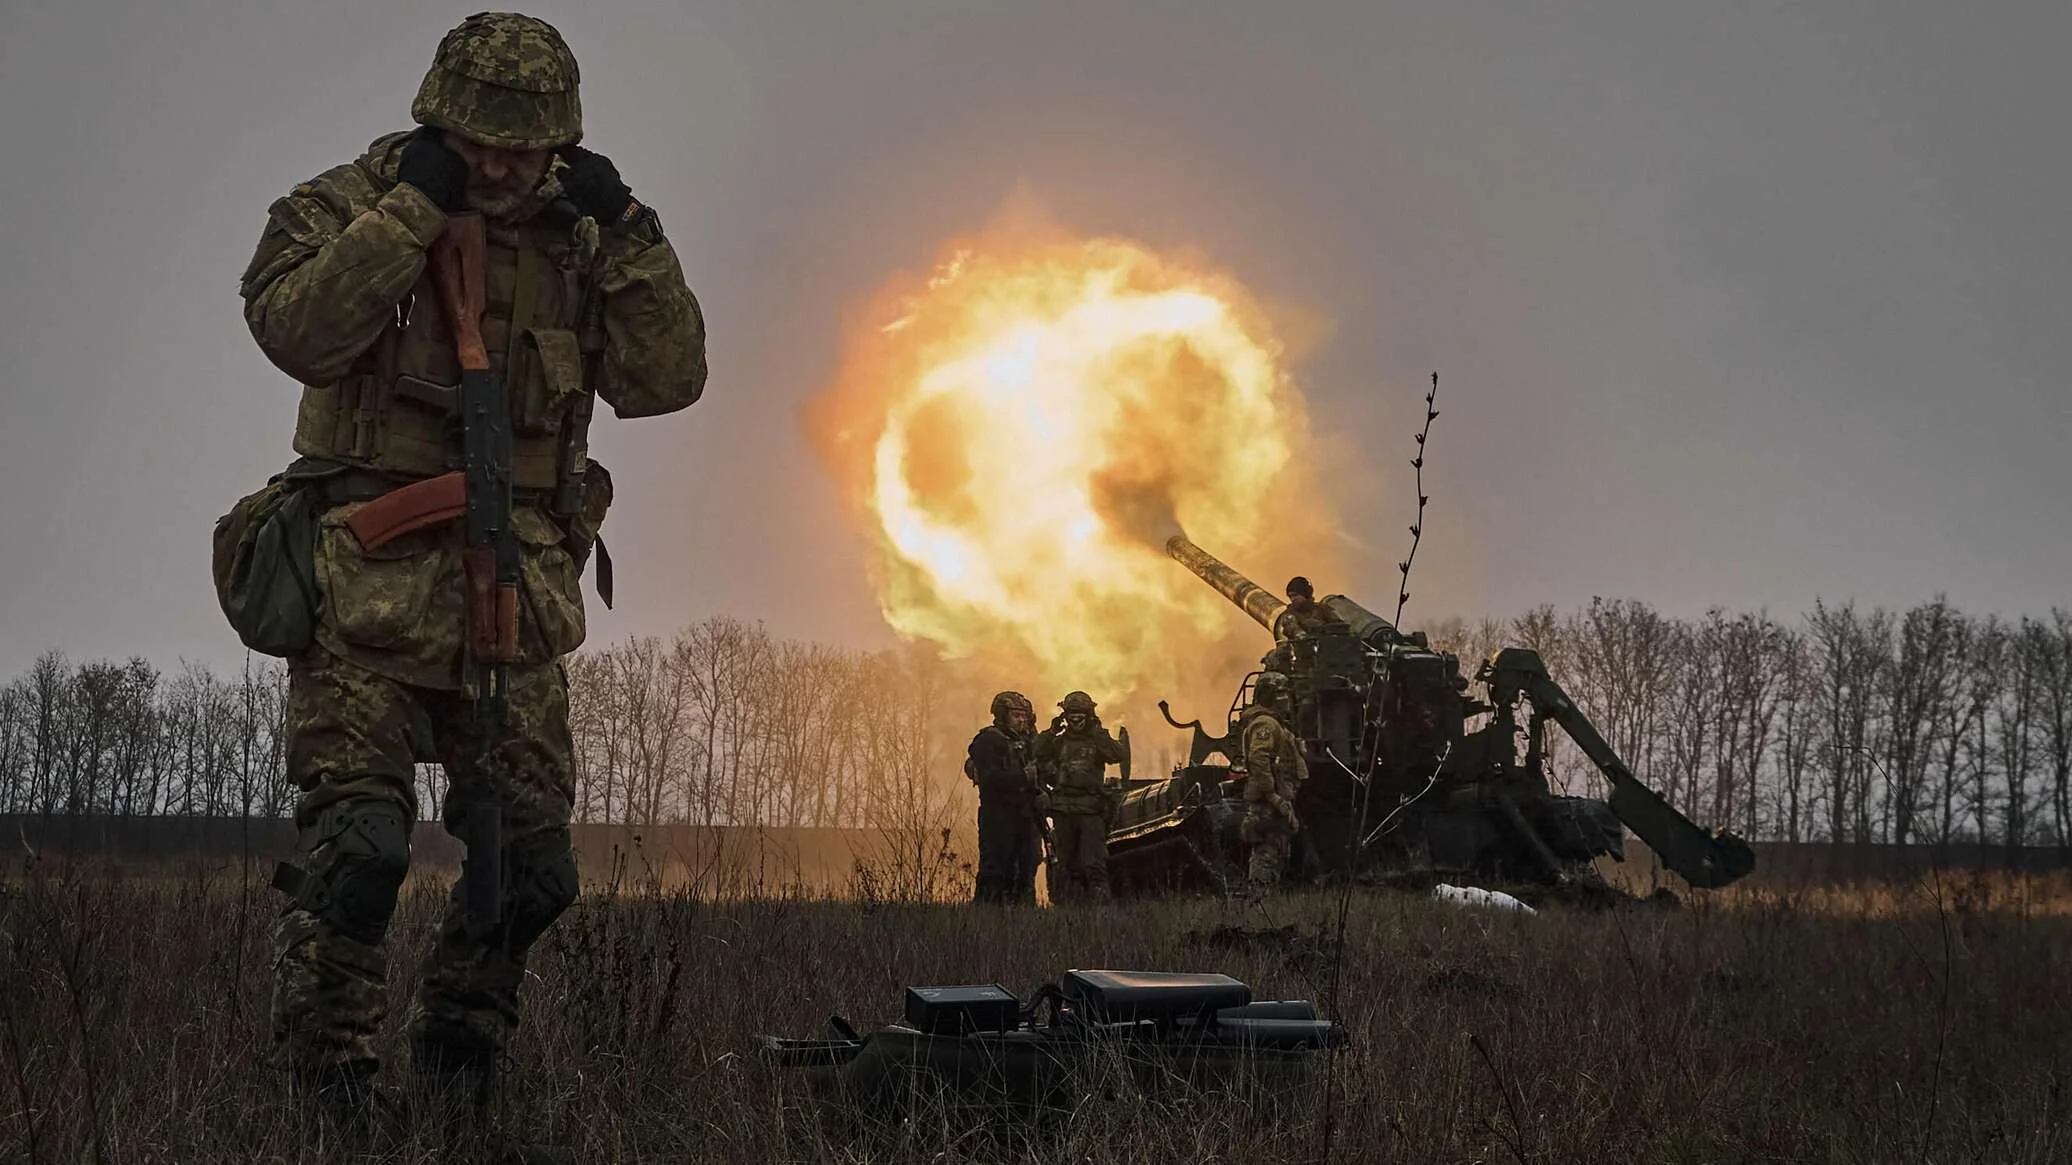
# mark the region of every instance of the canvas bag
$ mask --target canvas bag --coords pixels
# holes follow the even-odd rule
[[[318,610],[314,557],[318,515],[310,492],[281,474],[258,491],[241,499],[216,522],[211,566],[220,607],[243,643],[254,652],[285,658],[300,655],[313,644]]]

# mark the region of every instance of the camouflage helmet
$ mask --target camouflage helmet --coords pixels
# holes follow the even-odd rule
[[[1291,599],[1299,593],[1313,597],[1314,593],[1311,582],[1305,576],[1295,576],[1287,582],[1284,592]]]
[[[1096,707],[1095,701],[1085,691],[1074,691],[1069,693],[1060,701],[1059,706],[1065,714],[1077,713],[1094,714]]]
[[[420,124],[450,131],[484,145],[518,151],[547,149],[577,142],[582,136],[577,63],[558,31],[544,20],[512,13],[480,13],[468,18],[444,36],[412,106],[412,118]]]
[[[1280,671],[1268,670],[1262,672],[1254,683],[1253,692],[1253,701],[1256,706],[1276,706],[1285,704],[1289,698],[1292,690],[1289,677]]]
[[[990,714],[997,723],[1004,723],[1015,710],[1027,713],[1033,718],[1034,712],[1032,703],[1021,693],[1009,690],[997,693],[991,701]]]

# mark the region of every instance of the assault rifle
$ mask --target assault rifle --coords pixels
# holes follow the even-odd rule
[[[418,383],[418,390],[453,396],[462,430],[463,468],[393,490],[356,511],[348,523],[364,548],[371,550],[405,533],[464,517],[465,643],[473,690],[473,712],[486,790],[487,762],[508,723],[508,671],[518,659],[517,628],[520,552],[512,522],[511,466],[512,436],[507,395],[492,370],[479,325],[485,302],[486,231],[479,212],[449,214],[445,230],[428,248],[428,261],[441,315],[454,342],[460,377],[457,389]],[[500,808],[493,795],[470,806],[461,828],[467,851],[463,876],[465,904],[470,924],[486,930],[500,921],[502,892]]]
[[[508,724],[508,666],[518,659],[517,610],[520,570],[519,546],[512,525],[511,467],[512,437],[507,395],[491,368],[479,325],[485,301],[486,234],[480,213],[450,215],[445,232],[430,246],[429,259],[442,315],[454,339],[460,371],[459,402],[463,434],[464,550],[468,666],[474,671],[474,712],[482,759],[486,762]],[[501,850],[500,805],[492,795],[470,806],[464,825],[467,850],[464,891],[469,920],[479,926],[493,926],[501,912]]]

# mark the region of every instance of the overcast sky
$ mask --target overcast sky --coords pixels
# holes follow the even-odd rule
[[[1903,606],[1943,591],[1965,609],[2020,614],[2072,603],[2071,210],[2065,114],[2072,109],[2072,4],[1569,4],[854,0],[539,4],[580,57],[588,138],[660,212],[710,321],[712,374],[705,401],[672,418],[600,423],[595,445],[620,487],[606,533],[618,565],[619,611],[594,610],[593,643],[671,629],[711,613],[761,618],[779,633],[863,645],[887,642],[833,487],[800,436],[799,410],[832,374],[846,321],[889,272],[929,262],[943,238],[978,226],[1020,188],[1070,227],[1200,250],[1289,312],[1331,323],[1296,370],[1321,423],[1371,445],[1371,460],[1333,488],[1378,570],[1318,585],[1386,601],[1409,513],[1408,453],[1426,373],[1443,376],[1428,484],[1434,500],[1409,619],[1633,595],[1683,615],[1715,604],[1795,615],[1818,596]],[[189,0],[54,4],[6,0],[0,90],[0,675],[42,651],[229,662],[239,655],[207,583],[213,519],[288,461],[297,390],[262,359],[242,323],[236,285],[274,197],[399,127],[440,35],[477,5]]]

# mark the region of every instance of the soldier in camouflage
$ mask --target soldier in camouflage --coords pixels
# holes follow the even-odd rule
[[[1109,896],[1106,837],[1116,800],[1104,777],[1107,765],[1124,763],[1129,756],[1126,743],[1111,736],[1096,716],[1096,704],[1086,692],[1073,691],[1060,702],[1061,714],[1037,741],[1037,766],[1053,828],[1054,873],[1063,875],[1049,888],[1054,902],[1104,900]]]
[[[1030,749],[1035,736],[1033,705],[1019,692],[1002,691],[991,702],[992,723],[979,731],[969,743],[966,772],[979,789],[978,830],[979,853],[975,902],[1005,904],[1034,904],[1036,870],[1042,854],[1036,787],[1030,775]]]
[[[322,511],[316,551],[317,643],[290,664],[287,757],[305,863],[282,879],[292,898],[279,923],[274,1035],[301,1093],[344,1121],[364,1121],[387,993],[385,936],[409,862],[416,763],[441,762],[450,783],[441,814],[450,833],[486,798],[501,808],[502,917],[488,934],[469,928],[458,887],[426,964],[408,1025],[414,1064],[428,1078],[480,1102],[517,1019],[528,950],[579,892],[569,830],[575,779],[563,657],[586,636],[579,575],[595,550],[599,590],[609,603],[608,559],[595,539],[610,499],[610,478],[587,454],[587,426],[598,397],[624,418],[672,414],[699,399],[706,379],[704,320],[659,222],[604,156],[583,147],[577,64],[557,30],[536,18],[494,12],[470,17],[444,37],[411,109],[419,128],[378,138],[359,159],[319,174],[276,201],[241,286],[248,326],[267,358],[302,385],[289,481],[316,494]],[[427,274],[427,247],[456,212],[480,211],[489,235],[482,334],[511,409],[513,526],[522,545],[521,662],[509,668],[508,726],[486,751],[470,718],[459,523],[436,524],[367,550],[346,522],[363,503],[459,465],[459,427],[452,406],[459,365]]]
[[[1314,637],[1330,620],[1330,616],[1315,602],[1312,584],[1306,577],[1296,576],[1290,579],[1285,589],[1288,604],[1277,619],[1274,629],[1277,640],[1282,641]]]
[[[1275,889],[1288,862],[1291,842],[1300,827],[1293,804],[1308,774],[1301,743],[1287,725],[1292,700],[1288,678],[1280,672],[1266,671],[1261,674],[1253,689],[1253,702],[1240,717],[1239,733],[1246,771],[1243,795],[1247,808],[1240,826],[1240,839],[1249,845],[1248,883],[1255,894]]]

